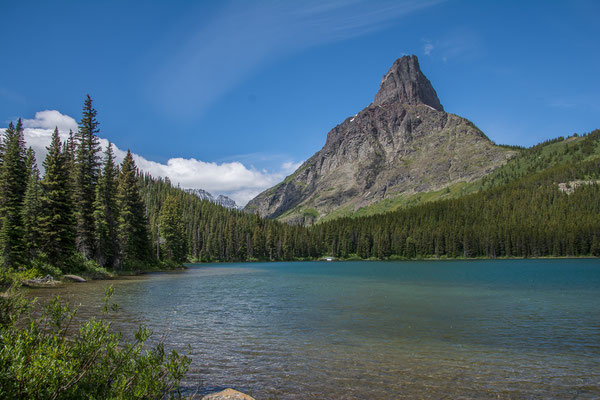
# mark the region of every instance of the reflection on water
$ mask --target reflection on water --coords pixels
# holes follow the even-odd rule
[[[199,265],[182,272],[155,274],[115,281],[72,284],[59,289],[31,291],[33,295],[46,299],[54,292],[74,304],[82,303],[80,318],[99,313],[105,287],[112,282],[120,309],[112,324],[124,332],[132,332],[137,324],[143,323],[154,329],[156,341],[166,334],[166,346],[184,350],[189,343],[194,361],[185,383],[193,391],[199,384],[203,392],[231,386],[260,398],[303,399],[490,398],[600,398],[600,260],[507,260],[462,262],[313,262]]]

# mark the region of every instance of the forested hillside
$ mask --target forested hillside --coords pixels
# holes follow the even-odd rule
[[[429,202],[460,197],[473,193],[506,184],[514,180],[559,164],[589,160],[600,156],[600,131],[596,130],[587,135],[574,135],[566,138],[560,137],[538,144],[529,148],[524,148],[516,146],[503,146],[509,147],[513,150],[518,150],[518,154],[502,166],[482,178],[472,182],[458,182],[440,190],[399,196],[382,200],[369,206],[361,208],[352,212],[342,209],[333,212],[324,219],[329,220],[347,216],[359,217],[378,214],[412,207]]]
[[[345,218],[317,225],[311,229],[311,236],[315,241],[319,238],[328,245],[320,251],[343,257],[355,253],[359,258],[418,257],[519,257],[600,255],[600,158],[588,162],[562,164],[498,187],[456,199],[438,201],[391,213],[359,218]],[[559,190],[559,183],[567,183],[579,180],[586,181],[571,193]]]
[[[279,260],[297,257],[314,257],[318,255],[316,251],[311,251],[307,229],[299,226],[292,226],[244,212],[240,210],[232,210],[203,199],[173,186],[168,179],[156,179],[146,174],[139,177],[139,181],[142,188],[142,194],[146,199],[148,206],[149,223],[155,252],[160,233],[161,241],[172,236],[177,238],[178,248],[186,247],[184,253],[190,261],[207,261]],[[176,208],[175,214],[182,216],[181,225],[174,227],[160,217],[168,213],[169,208]],[[164,251],[167,247],[163,244],[160,248]]]
[[[155,178],[139,172],[129,151],[120,166],[115,165],[111,145],[101,154],[96,113],[88,96],[78,130],[63,144],[55,129],[41,175],[33,151],[25,148],[22,123],[10,124],[0,143],[0,254],[3,271],[29,269],[35,273],[92,272],[107,270],[138,270],[163,265],[178,265],[186,261],[236,261],[314,259],[327,255],[345,258],[481,257],[600,256],[600,131],[566,139],[560,138],[526,149],[504,166],[465,189],[461,195],[371,216],[341,218],[306,227],[289,225],[211,203],[173,185],[166,179]]]
[[[214,204],[172,185],[169,181],[140,173],[129,150],[121,165],[116,165],[111,144],[102,152],[99,146],[97,113],[88,95],[85,101],[78,131],[70,134],[67,141],[61,142],[57,128],[53,133],[41,176],[32,148],[26,149],[22,122],[10,123],[0,143],[0,271],[30,270],[32,275],[49,273],[55,275],[71,272],[105,275],[106,270],[140,270],[163,266],[176,266],[187,260],[218,261],[291,259],[297,252],[304,256],[317,256],[308,243],[308,231]]]
[[[560,190],[558,184],[581,180],[593,183],[600,178],[600,130],[590,134],[566,139],[561,138],[526,149],[507,165],[476,184],[478,192],[456,198],[431,202],[393,212],[367,217],[337,219],[310,227],[290,226],[241,212],[227,210],[208,202],[197,199],[161,180],[143,177],[144,186],[153,193],[150,197],[151,221],[157,221],[161,201],[169,195],[177,197],[182,204],[189,255],[191,259],[204,261],[265,259],[280,260],[321,257],[325,255],[362,258],[419,257],[506,257],[600,255],[600,203],[598,184],[583,184],[569,194]],[[151,223],[154,242],[157,237],[158,224]]]

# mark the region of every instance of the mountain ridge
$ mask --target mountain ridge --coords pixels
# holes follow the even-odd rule
[[[341,207],[355,210],[393,196],[441,189],[457,182],[478,179],[502,165],[516,153],[512,150],[495,145],[471,121],[445,111],[431,83],[421,71],[415,55],[398,58],[382,79],[379,90],[371,104],[352,117],[347,118],[329,132],[324,146],[282,182],[258,195],[245,206],[246,211],[292,223],[309,224],[316,222]]]
[[[223,206],[230,209],[238,209],[240,208],[233,199],[230,198],[221,194],[216,197],[210,193],[202,189],[184,189],[185,192],[192,194],[200,198],[200,199],[207,200],[215,204]]]

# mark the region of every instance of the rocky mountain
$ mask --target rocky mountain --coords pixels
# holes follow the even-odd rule
[[[454,114],[446,113],[431,83],[421,71],[417,57],[413,55],[398,59],[383,77],[380,88],[371,104],[354,116],[348,118],[329,132],[324,147],[301,165],[296,171],[279,184],[261,193],[247,204],[246,211],[292,223],[310,224],[333,212],[342,210],[349,213],[385,199],[442,189],[460,181],[468,182],[480,178],[502,165],[514,155],[514,151],[494,144],[470,121]]]
[[[233,199],[223,195],[218,195],[216,199],[215,198],[214,203],[218,204],[230,209],[236,209],[240,208]]]
[[[195,195],[201,199],[210,201],[211,202],[225,207],[231,209],[236,209],[240,208],[235,202],[235,201],[228,197],[223,195],[219,195],[215,198],[212,194],[202,189],[185,189],[185,191],[191,194]]]

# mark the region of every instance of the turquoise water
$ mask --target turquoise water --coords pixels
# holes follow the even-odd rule
[[[182,349],[190,343],[194,360],[185,383],[191,392],[198,386],[200,394],[230,386],[263,399],[528,398],[600,398],[600,260],[500,260],[490,261],[402,262],[330,262],[254,263],[194,265],[182,272],[150,275],[112,282],[121,310],[113,323],[126,332],[139,323],[150,325],[159,339],[165,333],[167,346]],[[82,311],[97,312],[106,281],[58,288],[59,294],[75,304],[82,303]],[[34,294],[47,297],[50,291],[37,290]]]

